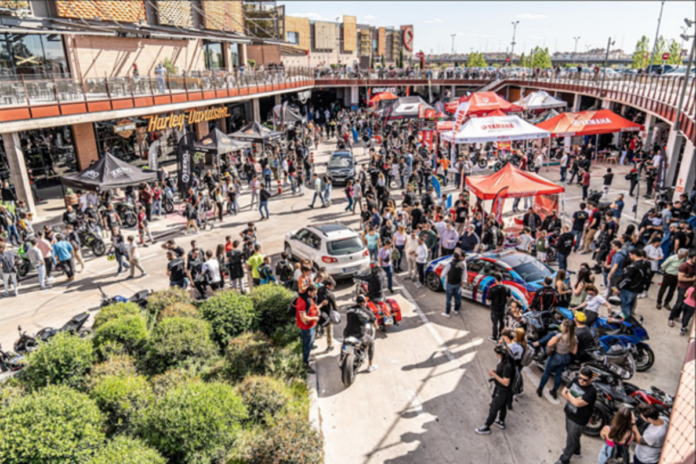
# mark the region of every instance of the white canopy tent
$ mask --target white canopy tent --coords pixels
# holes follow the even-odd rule
[[[470,119],[462,126],[456,135],[451,131],[445,132],[441,134],[443,140],[457,144],[474,143],[480,143],[517,140],[528,140],[550,138],[551,134],[547,131],[541,129],[525,121],[517,115],[480,118],[474,118]]]
[[[552,96],[542,89],[538,91],[534,92],[527,95],[523,98],[514,103],[521,106],[526,110],[534,110],[566,107],[568,103]]]

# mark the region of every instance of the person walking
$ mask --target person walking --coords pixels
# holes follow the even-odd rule
[[[52,270],[54,262],[52,248],[50,241],[46,239],[46,234],[42,231],[37,233],[38,240],[36,246],[40,250],[42,254],[45,266],[46,274],[46,280],[48,284],[54,281],[54,279],[51,275]]]
[[[129,259],[130,269],[130,274],[128,279],[134,279],[135,269],[137,268],[141,273],[141,277],[145,277],[147,273],[142,266],[140,262],[140,255],[138,247],[136,243],[133,235],[129,235],[127,239],[128,241],[126,248]]]
[[[385,239],[383,246],[379,251],[378,255],[379,265],[381,266],[387,277],[387,287],[389,291],[393,294],[393,279],[392,256],[392,243],[391,239]]]
[[[486,297],[486,301],[491,310],[492,334],[489,338],[489,341],[496,343],[498,342],[500,334],[504,326],[505,312],[507,304],[511,297],[510,291],[508,287],[502,284],[502,275],[497,272],[494,274],[495,284],[488,291]]]
[[[232,244],[232,249],[227,252],[227,257],[229,277],[231,288],[238,290],[241,294],[244,291],[243,286],[244,271],[243,264],[243,254],[239,249],[240,241],[236,239]]]
[[[348,180],[347,184],[344,191],[348,202],[348,204],[344,210],[344,211],[348,211],[355,212],[353,211],[354,205],[354,195],[353,180]]]
[[[56,243],[52,246],[54,255],[61,265],[62,264],[66,274],[68,283],[75,280],[74,273],[74,248],[65,238],[61,233],[56,236]]]
[[[162,63],[158,63],[157,67],[155,69],[156,80],[158,85],[158,89],[160,93],[165,93],[166,88],[165,81],[165,77],[167,73],[166,67],[164,68]]]
[[[46,269],[46,265],[44,261],[42,251],[37,246],[38,242],[37,238],[33,238],[24,244],[29,244],[29,248],[26,250],[26,254],[32,266],[37,270],[39,283],[41,290],[51,288],[51,285],[47,283]]]
[[[490,427],[494,424],[502,430],[506,428],[505,420],[509,402],[512,400],[513,393],[512,382],[515,372],[514,362],[507,348],[502,345],[496,345],[494,351],[498,359],[495,370],[489,369],[487,372],[494,384],[494,388],[491,402],[489,406],[489,414],[483,426],[475,429],[475,432],[480,435],[487,435],[491,433]]]
[[[317,198],[321,199],[322,207],[326,207],[326,203],[322,194],[323,192],[322,184],[322,180],[318,177],[317,173],[313,174],[314,192],[312,203],[309,206],[309,208],[314,208],[314,204]]]
[[[663,300],[665,309],[669,311],[672,309],[670,305],[678,284],[678,278],[679,268],[687,259],[689,251],[685,249],[679,249],[677,253],[670,256],[660,265],[663,275],[662,282],[657,296],[656,309],[661,310],[663,306]]]
[[[261,216],[261,220],[268,220],[270,217],[268,206],[268,202],[272,195],[268,189],[261,184],[259,194],[259,211]],[[265,216],[263,215],[265,210]]]
[[[588,197],[588,192],[590,184],[591,178],[591,176],[589,170],[583,170],[582,173],[581,177],[582,195],[582,200],[585,201]]]
[[[7,231],[9,242],[14,246],[18,246],[21,242],[17,229],[16,224],[16,215],[5,207],[4,205],[0,205],[0,224],[1,228]]]
[[[603,176],[603,188],[602,201],[606,201],[608,196],[608,194],[612,184],[614,175],[611,168],[607,168],[606,172]]]
[[[253,210],[255,204],[258,204],[259,198],[259,191],[261,184],[256,175],[254,175],[249,183],[250,193],[251,193],[250,206],[250,210]]]
[[[140,244],[147,248],[149,246],[146,241],[146,238],[153,244],[157,243],[153,238],[150,232],[149,227],[149,220],[147,211],[145,207],[141,205],[139,208],[137,219],[138,219],[138,231],[140,239]]]
[[[551,374],[554,373],[554,385],[550,393],[553,398],[557,398],[557,391],[560,385],[562,378],[562,373],[566,366],[570,363],[572,356],[576,354],[578,342],[575,333],[575,326],[573,322],[569,320],[565,320],[561,325],[561,332],[550,339],[546,346],[546,352],[549,353],[551,347],[555,347],[554,352],[547,358],[544,372],[537,390],[537,395],[541,398],[544,387],[550,378]]]
[[[425,266],[426,266],[429,254],[429,251],[422,236],[418,237],[418,247],[416,253],[416,264],[418,275],[418,281],[416,285],[417,288],[422,288],[425,284]]]
[[[80,264],[81,268],[79,272],[83,272],[85,269],[85,263],[81,251],[81,247],[82,245],[78,234],[72,225],[67,225],[65,231],[65,237],[68,242],[73,246],[74,253],[74,257],[75,261]]]
[[[320,317],[315,301],[317,289],[313,284],[306,289],[306,298],[296,298],[296,324],[301,331],[302,351],[303,364],[305,365],[308,373],[313,374],[317,372],[310,366],[310,353],[314,343],[315,328]]]
[[[446,299],[446,308],[444,313],[441,314],[446,317],[450,317],[452,299],[454,299],[454,314],[459,316],[461,305],[461,293],[462,287],[468,282],[467,268],[466,263],[460,251],[455,251],[450,261],[442,271],[441,278],[445,279]],[[451,224],[447,226],[451,227]]]
[[[559,459],[555,464],[569,464],[572,456],[581,456],[581,436],[592,415],[592,413],[597,396],[597,391],[592,384],[593,376],[593,371],[586,366],[581,368],[577,377],[572,380],[568,386],[561,391],[561,395],[567,402],[564,408],[567,438],[566,436],[566,444],[562,454]]]
[[[677,287],[677,300],[669,315],[668,325],[672,327],[675,321],[679,322],[682,310],[682,306],[687,290],[692,286],[696,280],[696,251],[690,251],[688,257],[678,268]]]
[[[2,274],[4,290],[3,294],[4,298],[9,296],[8,282],[12,285],[14,291],[13,295],[17,298],[18,292],[17,269],[16,265],[19,258],[16,252],[7,250],[5,242],[0,242],[0,270]]]
[[[407,276],[404,278],[411,280],[416,281],[417,277],[417,262],[416,262],[419,243],[417,235],[415,230],[411,230],[405,246],[404,251],[406,259],[407,267]]]

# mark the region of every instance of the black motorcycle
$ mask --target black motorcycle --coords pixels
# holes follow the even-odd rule
[[[129,202],[115,202],[114,207],[122,222],[125,228],[134,228],[137,224],[137,213],[136,208],[134,204]]]
[[[16,353],[4,351],[0,344],[0,368],[2,372],[15,372],[21,370],[25,365],[24,361],[24,357]]]
[[[14,344],[14,351],[18,353],[26,353],[37,350],[39,345],[48,341],[58,333],[65,332],[85,338],[92,335],[92,330],[84,326],[90,316],[88,312],[84,312],[77,315],[72,318],[63,326],[57,329],[49,327],[42,329],[33,336],[29,335],[26,331],[22,331],[21,325],[18,328],[19,334],[19,338]]]
[[[149,296],[153,293],[151,290],[142,290],[136,293],[131,297],[127,299],[121,296],[109,296],[105,294],[100,286],[98,286],[102,299],[100,306],[102,308],[113,304],[120,303],[124,303],[129,302],[137,304],[143,308],[147,305],[147,300]]]
[[[106,252],[106,244],[100,235],[96,233],[94,229],[83,221],[77,228],[77,233],[81,244],[89,248],[94,256],[99,257],[103,256]]]
[[[173,212],[175,207],[174,199],[173,195],[169,189],[163,191],[162,200],[162,207],[165,213],[165,214],[169,214]]]
[[[365,347],[360,339],[353,337],[347,337],[344,341],[342,346],[340,355],[338,359],[338,364],[341,369],[342,377],[342,382],[346,387],[350,387],[354,381],[357,373],[360,367],[368,357],[367,347]],[[367,325],[367,336],[374,338],[375,330],[372,325]]]

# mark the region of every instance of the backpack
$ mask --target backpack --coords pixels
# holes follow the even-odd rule
[[[297,303],[299,299],[299,297],[295,297],[291,302],[286,311],[287,315],[290,316],[296,316],[297,312]]]
[[[276,273],[282,282],[287,282],[293,278],[294,270],[290,263],[286,261],[279,261],[276,266]]]
[[[532,349],[528,346],[524,351],[522,356],[520,362],[523,367],[530,365],[533,360],[534,354],[534,350]]]
[[[551,287],[544,287],[536,292],[530,305],[530,308],[535,310],[542,311],[546,311],[552,309],[556,306],[558,300],[558,296],[556,290]]]

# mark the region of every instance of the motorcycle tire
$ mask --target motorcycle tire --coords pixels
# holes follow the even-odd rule
[[[99,238],[94,238],[92,242],[89,245],[91,251],[94,256],[99,257],[103,256],[106,252],[106,246],[103,240]]]
[[[28,274],[30,269],[30,265],[28,261],[22,259],[17,267],[17,274],[19,278],[23,278]]]
[[[635,347],[637,352],[635,357],[636,371],[639,372],[644,372],[650,369],[653,365],[655,360],[655,356],[653,350],[648,346],[644,344],[639,344]]]
[[[583,435],[595,437],[599,436],[601,431],[604,427],[604,426],[609,424],[608,418],[605,415],[600,409],[595,406],[592,411],[592,414],[590,420],[583,430]]]
[[[351,386],[355,379],[355,355],[351,353],[344,358],[343,363],[341,368],[342,374],[342,383],[347,387]]]
[[[83,339],[87,338],[91,338],[93,334],[93,332],[91,328],[86,328],[82,327],[77,333],[78,336]]]
[[[426,285],[431,291],[438,292],[442,290],[442,285],[440,277],[435,272],[431,272],[426,275]]]
[[[478,162],[478,166],[481,168],[487,168],[488,166],[488,160],[486,159],[479,159]]]
[[[163,203],[163,207],[166,214],[170,214],[171,213],[174,211],[174,203],[171,201],[166,201]]]
[[[137,217],[132,211],[128,211],[124,213],[123,220],[124,226],[127,228],[132,228],[136,226],[137,224]]]
[[[549,248],[548,252],[547,253],[547,259],[549,262],[553,262],[557,261],[557,251],[553,248]]]

